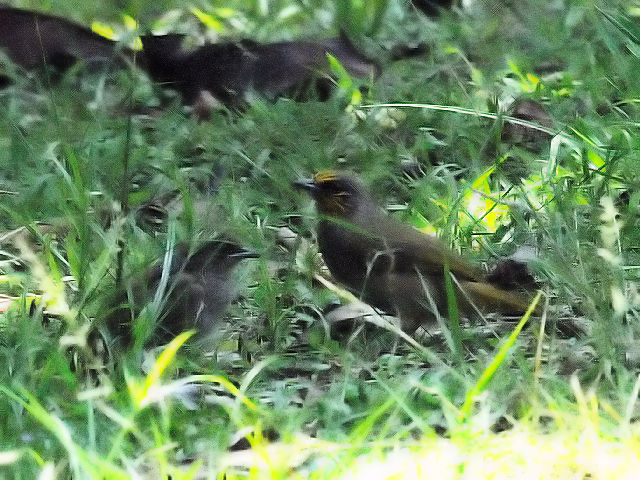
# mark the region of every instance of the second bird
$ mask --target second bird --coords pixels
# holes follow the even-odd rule
[[[323,170],[311,178],[295,182],[294,186],[307,191],[315,200],[320,219],[317,233],[320,252],[333,276],[364,301],[386,312],[400,316],[403,331],[413,332],[422,325],[434,324],[437,314],[447,315],[447,296],[444,283],[445,263],[460,286],[456,292],[458,306],[465,315],[473,314],[476,308],[482,311],[517,315],[525,312],[529,304],[529,296],[516,291],[507,290],[489,281],[484,272],[445,246],[438,240],[386,215],[374,201],[360,180],[351,174]]]
[[[157,321],[153,333],[146,335],[150,344],[166,343],[172,338],[185,330],[196,329],[198,338],[206,338],[215,333],[221,318],[229,305],[237,297],[238,289],[232,272],[242,259],[258,257],[256,253],[225,240],[213,240],[203,244],[195,252],[190,253],[186,245],[177,245],[170,262],[166,267],[162,262],[156,265],[139,278],[132,280],[131,297],[129,302],[125,295],[118,295],[115,310],[108,316],[107,327],[125,345],[131,345],[133,338],[133,321],[139,314],[142,306],[152,301],[161,287],[163,272],[166,268],[166,285],[163,291],[163,301],[157,315]]]

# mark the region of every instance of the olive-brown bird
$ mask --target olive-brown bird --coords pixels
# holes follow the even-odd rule
[[[222,240],[213,240],[205,243],[191,254],[186,245],[177,245],[168,265],[166,261],[159,262],[143,275],[141,279],[132,281],[131,296],[128,300],[123,294],[119,296],[115,310],[108,316],[107,328],[126,345],[130,345],[133,338],[132,331],[132,314],[137,316],[143,306],[154,300],[158,290],[162,288],[160,306],[154,331],[149,337],[149,343],[154,344],[164,343],[185,330],[196,329],[198,338],[206,338],[214,333],[222,316],[231,302],[237,297],[238,289],[233,274],[234,269],[242,259],[258,257],[255,252],[245,249],[230,241]],[[163,287],[163,272],[165,271],[166,283]]]
[[[447,296],[444,283],[445,263],[458,283],[456,296],[459,308],[465,315],[473,314],[475,307],[482,311],[509,314],[523,314],[529,305],[529,297],[519,292],[506,290],[489,282],[484,272],[445,246],[438,240],[386,215],[374,201],[360,180],[352,174],[329,171],[321,171],[312,178],[296,181],[293,186],[307,191],[315,200],[320,219],[317,230],[319,249],[332,275],[361,299],[373,306],[400,317],[403,331],[410,332],[435,320],[435,308],[441,314],[447,314]]]

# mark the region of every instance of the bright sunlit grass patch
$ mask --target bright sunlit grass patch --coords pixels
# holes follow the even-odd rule
[[[264,445],[257,449],[230,453],[221,462],[227,465],[226,478],[248,478],[265,478],[276,472],[291,472],[281,478],[298,478],[299,474],[306,478],[373,479],[434,479],[443,480],[464,478],[504,480],[511,479],[535,480],[598,479],[603,480],[636,479],[640,468],[640,425],[631,425],[624,437],[614,437],[597,430],[597,426],[584,418],[564,419],[571,426],[548,433],[522,423],[505,432],[493,433],[489,431],[479,432],[463,429],[453,433],[450,438],[430,436],[411,444],[381,442],[357,446],[346,444],[316,441],[307,437],[297,437],[292,443]]]
[[[569,434],[540,435],[522,428],[501,434],[476,436],[471,438],[447,440],[440,439],[425,443],[416,449],[396,450],[380,460],[365,455],[355,461],[353,467],[343,478],[401,478],[405,479],[422,478],[446,480],[460,478],[489,479],[558,480],[575,478],[610,479],[636,479],[640,461],[638,442],[613,442],[602,439],[588,442],[577,432]]]
[[[491,192],[491,188],[489,182],[489,178],[496,168],[493,165],[472,182],[471,187],[464,197],[462,205],[465,210],[459,213],[460,225],[468,224],[470,220],[468,216],[470,216],[472,221],[477,227],[482,226],[486,230],[493,233],[505,219],[508,214],[509,208],[504,204],[496,202],[492,197],[498,197],[501,192]]]

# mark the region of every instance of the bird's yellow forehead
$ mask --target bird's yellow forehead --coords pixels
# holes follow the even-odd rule
[[[330,170],[324,170],[316,173],[313,177],[314,183],[321,183],[328,182],[336,180],[338,176],[337,172]]]

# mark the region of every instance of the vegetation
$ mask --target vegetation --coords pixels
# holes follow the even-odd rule
[[[199,123],[170,92],[163,92],[135,69],[110,74],[71,71],[55,84],[27,75],[0,92],[0,229],[6,233],[25,226],[36,235],[0,235],[0,293],[14,300],[0,319],[0,470],[2,478],[345,478],[360,475],[364,478],[634,478],[640,470],[640,376],[640,268],[640,138],[637,134],[640,60],[640,4],[626,0],[598,2],[587,0],[473,2],[429,20],[403,0],[368,2],[349,0],[198,1],[185,8],[183,2],[136,0],[116,3],[12,1],[13,5],[58,13],[135,44],[132,28],[179,31],[210,40],[247,37],[262,41],[335,35],[342,28],[383,68],[379,79],[351,79],[336,63],[337,89],[328,101],[256,100],[243,112],[221,110]],[[404,339],[367,328],[339,340],[328,335],[330,311],[348,296],[337,287],[329,288],[312,240],[315,218],[312,202],[292,189],[291,181],[325,167],[357,170],[391,213],[428,233],[435,232],[453,247],[490,265],[525,244],[537,252],[531,267],[542,282],[544,316],[443,328],[442,334]],[[229,235],[262,256],[243,265],[243,297],[230,309],[224,341],[214,349],[202,349],[185,332],[163,347],[148,351],[139,344],[122,356],[99,350],[89,332],[103,321],[118,275],[124,278],[158,258],[177,241],[211,237],[214,232]],[[508,141],[503,134],[510,121],[508,105],[523,97],[543,104],[553,120],[552,135],[541,134],[523,142]],[[161,227],[144,222],[147,205],[176,197]],[[415,47],[424,43],[429,49],[416,57],[392,61],[395,46]],[[288,250],[278,241],[283,225],[300,234]],[[151,309],[135,322],[154,321]],[[209,215],[196,214],[203,202]]]

